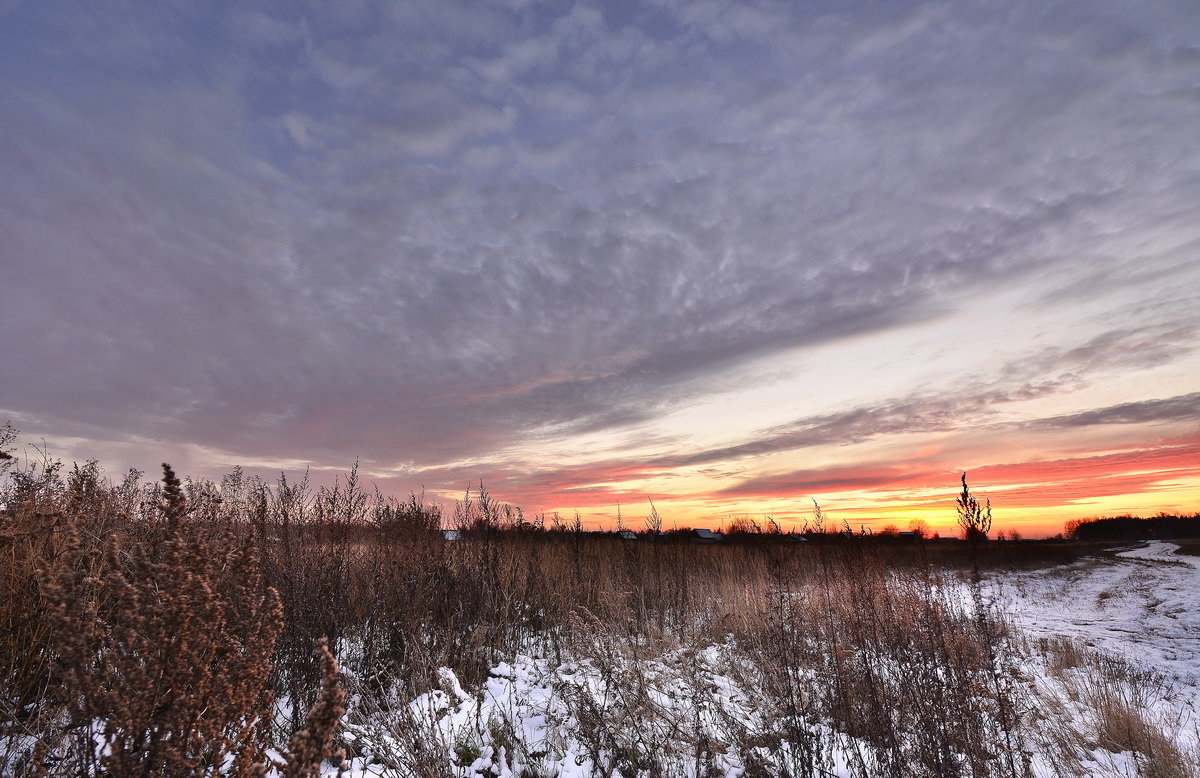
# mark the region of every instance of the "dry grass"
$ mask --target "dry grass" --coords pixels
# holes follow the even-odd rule
[[[1058,689],[1044,692],[1043,707],[1050,712],[1062,710],[1064,696],[1088,714],[1081,720],[1065,715],[1050,718],[1040,732],[1047,738],[1060,766],[1068,766],[1063,775],[1082,775],[1087,773],[1086,759],[1095,759],[1094,749],[1114,754],[1133,753],[1138,775],[1147,778],[1195,778],[1200,772],[1195,756],[1184,752],[1170,733],[1177,733],[1188,724],[1183,718],[1165,719],[1162,710],[1179,710],[1176,706],[1159,704],[1173,700],[1176,691],[1168,679],[1152,671],[1136,667],[1125,660],[1089,649],[1072,640],[1061,638],[1041,641],[1040,652],[1046,659],[1051,676],[1058,681]]]
[[[368,752],[395,775],[443,777],[478,744],[431,739],[427,721],[397,702],[446,685],[441,668],[450,668],[467,688],[478,688],[494,664],[525,651],[561,662],[586,660],[601,673],[601,689],[564,685],[559,689],[574,720],[583,723],[592,762],[623,774],[663,775],[685,742],[699,774],[732,749],[751,774],[815,775],[829,766],[834,744],[854,744],[855,772],[862,775],[1025,776],[1032,701],[1009,630],[984,602],[959,599],[953,573],[972,567],[1023,567],[1074,559],[1079,550],[1060,544],[982,544],[973,557],[965,545],[903,545],[819,536],[805,545],[753,534],[717,547],[596,537],[506,507],[485,494],[461,501],[452,520],[468,531],[466,540],[445,543],[436,529],[444,517],[417,495],[398,502],[364,490],[354,475],[316,490],[304,481],[267,484],[235,472],[218,484],[179,480],[106,482],[93,464],[69,472],[47,461],[8,475],[0,518],[0,642],[0,773],[35,772],[36,762],[53,774],[262,774],[267,746],[281,747],[285,775],[312,775],[321,762],[336,761],[343,710],[342,672],[360,702],[348,715],[359,736],[350,755]],[[645,667],[663,655],[691,655],[717,643],[737,647],[725,670],[756,697],[755,720],[724,720],[709,679],[697,669],[685,685],[711,711],[712,721],[679,721],[654,701]],[[1098,724],[1090,739],[1134,747],[1156,764],[1172,764],[1171,742],[1101,695],[1091,696]],[[540,747],[521,742],[512,720],[479,722],[489,737],[534,760]],[[1061,651],[1062,669],[1086,663]]]

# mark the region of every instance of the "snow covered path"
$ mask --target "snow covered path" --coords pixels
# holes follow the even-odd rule
[[[1177,545],[1157,540],[1108,556],[1087,558],[1067,567],[1010,574],[993,580],[999,601],[1017,625],[1036,635],[1076,637],[1091,646],[1123,656],[1137,664],[1178,678],[1200,695],[1200,557],[1176,555]]]

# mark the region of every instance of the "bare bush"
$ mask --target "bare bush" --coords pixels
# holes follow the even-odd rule
[[[45,739],[51,754],[64,754],[54,771],[122,775],[165,774],[182,775],[248,774],[251,764],[260,757],[271,721],[270,660],[282,618],[277,594],[264,584],[252,550],[228,536],[207,537],[180,529],[182,501],[167,469],[166,528],[141,540],[111,541],[101,558],[70,534],[57,564],[40,572],[40,587],[52,644],[57,697],[67,716],[66,734],[56,743]]]

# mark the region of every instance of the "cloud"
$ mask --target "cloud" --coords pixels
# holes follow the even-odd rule
[[[848,491],[928,487],[932,483],[945,482],[946,472],[935,470],[911,470],[899,466],[874,463],[862,466],[823,468],[798,472],[785,475],[752,478],[722,490],[720,494],[733,496],[775,498],[806,498],[812,495]]]
[[[14,7],[0,33],[0,229],[3,233],[0,326],[19,335],[7,358],[4,403],[55,434],[193,443],[248,459],[298,456],[427,470],[490,457],[546,438],[639,426],[705,394],[748,361],[953,318],[995,288],[1028,287],[1026,298],[1076,307],[1134,283],[1142,300],[1157,290],[1195,290],[1200,281],[1179,254],[1200,237],[1183,204],[1200,198],[1194,139],[1195,14],[1182,7],[1109,0],[1098,7],[857,3],[822,11],[800,4],[526,7],[357,3],[325,8],[254,2],[223,23],[197,7],[130,9],[119,3]],[[687,465],[987,419],[987,407],[1068,385],[1067,371],[1133,370],[1183,357],[1196,339],[1178,310],[1150,329],[1111,322],[1040,350],[1043,360],[999,389],[923,393],[777,425],[755,440],[658,459],[649,466]],[[580,471],[536,487],[574,489],[595,475]]]
[[[1178,489],[1178,483],[1199,478],[1200,445],[1194,439],[1178,443],[1107,454],[982,467],[971,472],[972,485],[991,488],[996,504],[1011,508],[1041,507],[1077,503],[1093,503],[1106,497],[1139,494]]]
[[[908,398],[888,404],[804,419],[776,430],[759,433],[747,442],[675,455],[597,460],[584,467],[558,467],[544,472],[498,467],[484,472],[482,467],[422,471],[421,476],[433,482],[465,483],[486,478],[516,502],[544,504],[549,500],[581,507],[641,499],[644,488],[630,488],[634,482],[671,477],[681,469],[717,464],[719,480],[726,483],[732,478],[742,479],[717,491],[717,496],[801,497],[824,492],[889,489],[922,489],[955,481],[954,450],[908,457],[905,464],[879,462],[803,469],[770,475],[746,475],[746,465],[735,465],[739,460],[812,448],[858,444],[880,437],[977,429],[991,435],[1027,431],[1060,430],[1107,425],[1166,425],[1169,430],[1200,418],[1200,394],[1113,405],[1077,413],[1017,421],[991,422],[989,408],[999,404],[1020,401],[1050,390],[1025,387],[1006,395],[999,391],[938,398]],[[980,483],[1005,483],[992,475],[1024,473],[1021,478],[1035,483],[1021,499],[1024,506],[1045,490],[1046,505],[1073,490],[1083,495],[1087,486],[1082,482],[1068,486],[1057,483],[1073,467],[1102,468],[1106,486],[1094,496],[1130,493],[1137,490],[1112,491],[1133,478],[1148,487],[1162,480],[1161,472],[1131,472],[1168,457],[1172,462],[1185,460],[1191,450],[1162,445],[1132,454],[1036,461],[1020,465],[986,466],[972,470],[972,480],[985,479]],[[1073,353],[1095,355],[1090,349],[1071,349]],[[1110,344],[1121,339],[1104,337]]]
[[[1034,426],[1065,428],[1113,424],[1156,424],[1172,422],[1194,422],[1200,420],[1200,392],[1168,398],[1132,402],[1039,420]]]
[[[993,500],[998,508],[1041,508],[1170,488],[1176,481],[1200,477],[1200,466],[1196,465],[1200,444],[1190,441],[1098,455],[1053,459],[1036,459],[1019,463],[982,466],[969,471],[970,482],[977,495]],[[893,507],[945,508],[946,500],[929,501],[922,496],[928,489],[943,486],[953,493],[958,474],[954,469],[926,461],[906,466],[883,462],[805,470],[782,475],[751,478],[720,491],[721,496],[794,499],[839,492],[886,492]],[[896,495],[907,491],[917,496]]]
[[[653,460],[660,467],[685,467],[829,445],[847,445],[890,435],[939,432],[985,426],[1000,429],[1077,427],[1098,424],[1176,422],[1194,419],[1198,413],[1196,394],[1160,400],[1125,403],[1056,417],[1006,421],[996,419],[1002,406],[1029,401],[1082,385],[1116,370],[1159,366],[1190,350],[1192,329],[1139,327],[1099,333],[1078,346],[1046,348],[1023,355],[1000,366],[995,375],[963,376],[958,387],[938,393],[918,393],[833,413],[809,416],[750,435],[747,441]]]

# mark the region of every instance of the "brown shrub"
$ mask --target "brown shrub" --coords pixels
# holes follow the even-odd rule
[[[271,721],[270,660],[282,621],[278,596],[263,580],[254,551],[231,535],[180,524],[178,496],[168,504],[168,525],[156,527],[139,538],[111,539],[102,553],[84,543],[77,528],[68,526],[63,553],[38,573],[53,664],[53,697],[67,716],[65,733],[44,735],[45,750],[57,759],[54,773],[193,776],[222,774],[248,775],[252,764],[260,759]]]

